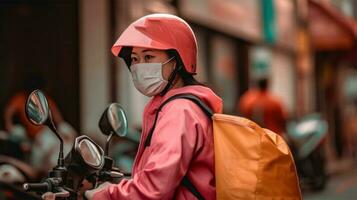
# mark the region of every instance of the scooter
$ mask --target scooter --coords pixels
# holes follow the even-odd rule
[[[29,151],[26,150],[31,148],[29,143],[26,138],[25,129],[20,125],[15,125],[13,130],[9,131],[10,132],[0,131],[0,182],[2,185],[7,184],[14,184],[24,182],[25,180],[34,179],[36,175],[36,170],[31,170],[33,169],[27,163],[29,156]]]
[[[0,199],[4,200],[21,199],[39,199],[32,195],[31,197],[30,193],[26,193],[22,188],[22,184],[26,182],[31,182],[40,181],[56,163],[56,158],[58,154],[59,145],[56,138],[50,129],[46,127],[42,128],[40,133],[31,141],[27,136],[25,128],[21,124],[17,124],[9,131],[0,131]],[[64,141],[64,153],[67,153],[71,150],[74,139],[77,134],[73,127],[66,122],[62,122],[58,125],[58,129]]]
[[[294,157],[302,188],[311,189],[317,191],[324,189],[327,182],[327,176],[325,167],[325,163],[324,142],[327,136],[327,130],[328,126],[326,121],[322,119],[321,115],[315,113],[307,116],[300,120],[289,123],[287,135],[291,145],[292,152]]]
[[[54,195],[56,199],[67,199],[71,200],[83,198],[81,191],[84,180],[90,183],[95,187],[102,182],[107,181],[114,183],[119,181],[124,175],[118,169],[113,167],[113,161],[108,155],[109,145],[114,135],[123,136],[127,133],[127,122],[125,114],[122,108],[116,103],[110,104],[103,114],[99,122],[99,126],[104,135],[108,135],[105,151],[90,138],[85,135],[80,136],[75,139],[74,144],[71,151],[64,158],[63,147],[63,141],[56,128],[53,122],[50,109],[45,95],[39,90],[34,90],[29,96],[26,105],[26,113],[29,120],[35,125],[45,125],[52,130],[60,142],[60,149],[56,166],[50,171],[48,177],[39,183],[26,183],[22,186],[26,192],[35,192],[39,194],[44,198],[44,194],[50,192]]]
[[[15,125],[13,129],[9,131],[11,132],[0,131],[0,199],[8,200],[27,199],[25,200],[40,199],[35,196],[31,194],[26,193],[21,189],[21,185],[26,181],[36,181],[38,177],[41,177],[41,172],[37,169],[31,165],[29,163],[31,159],[31,155],[33,148],[31,148],[31,144],[26,136],[25,129],[20,125]]]
[[[29,155],[29,151],[27,151],[31,148],[30,143],[30,142],[26,135],[26,132],[23,126],[16,124],[10,131],[0,130],[0,155],[4,156],[8,156],[16,159],[28,161]]]

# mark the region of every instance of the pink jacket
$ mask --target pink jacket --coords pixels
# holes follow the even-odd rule
[[[222,112],[222,101],[211,89],[200,86],[187,86],[180,88],[170,90],[164,97],[156,96],[146,105],[143,116],[143,128],[141,140],[134,164],[131,179],[124,179],[118,184],[113,184],[106,188],[94,194],[94,199],[129,199],[133,200],[146,199],[158,200],[169,199],[176,199],[180,200],[189,199],[196,199],[191,192],[181,185],[182,178],[186,175],[201,194],[208,200],[215,199],[214,154],[212,123],[197,105],[190,101],[185,99],[177,99],[165,105],[159,114],[155,130],[153,134],[150,146],[145,149],[144,144],[149,131],[153,124],[156,111],[161,104],[167,99],[172,96],[179,93],[191,93],[196,95],[202,99],[216,113]]]

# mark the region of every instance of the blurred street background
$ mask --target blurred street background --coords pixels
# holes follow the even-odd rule
[[[143,109],[148,99],[136,91],[129,72],[122,62],[111,54],[110,49],[123,30],[133,21],[146,14],[158,12],[176,14],[190,23],[197,37],[199,57],[197,78],[208,85],[222,97],[224,104],[224,113],[240,115],[237,106],[241,97],[246,91],[254,86],[253,81],[263,76],[270,80],[270,92],[280,99],[285,109],[288,123],[298,121],[311,114],[318,113],[321,119],[327,124],[326,134],[316,145],[321,146],[322,164],[326,174],[325,184],[318,188],[303,187],[304,199],[311,200],[345,199],[350,200],[357,199],[357,0],[351,0],[0,0],[0,128],[5,135],[12,131],[7,129],[5,113],[14,95],[28,86],[40,86],[56,105],[61,119],[71,126],[77,135],[86,134],[103,144],[104,138],[99,132],[98,121],[103,111],[110,102],[119,102],[125,110],[128,118],[130,133],[128,152],[114,147],[112,154],[121,158],[128,156],[121,164],[129,171],[139,135]],[[31,152],[31,147],[21,144],[21,151]],[[22,116],[15,116],[11,123],[19,123]],[[0,149],[0,155],[9,153],[3,145]],[[27,160],[26,155],[23,159],[15,153],[11,157]],[[117,143],[123,143],[123,139],[118,139]],[[37,77],[34,82],[30,77]]]

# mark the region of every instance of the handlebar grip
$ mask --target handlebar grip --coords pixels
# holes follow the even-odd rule
[[[120,172],[112,171],[110,173],[110,177],[115,178],[120,178],[124,176],[124,174]]]
[[[26,191],[49,191],[50,188],[49,183],[45,182],[41,183],[27,183],[23,184],[23,189]]]

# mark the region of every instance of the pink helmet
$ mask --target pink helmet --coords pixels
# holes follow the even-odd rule
[[[126,55],[121,52],[124,47],[141,47],[165,50],[173,49],[177,51],[182,61],[187,72],[194,74],[196,72],[197,52],[197,44],[195,36],[189,25],[182,19],[176,16],[168,14],[150,14],[139,19],[132,23],[121,35],[112,47],[112,53],[116,56],[125,58]]]

